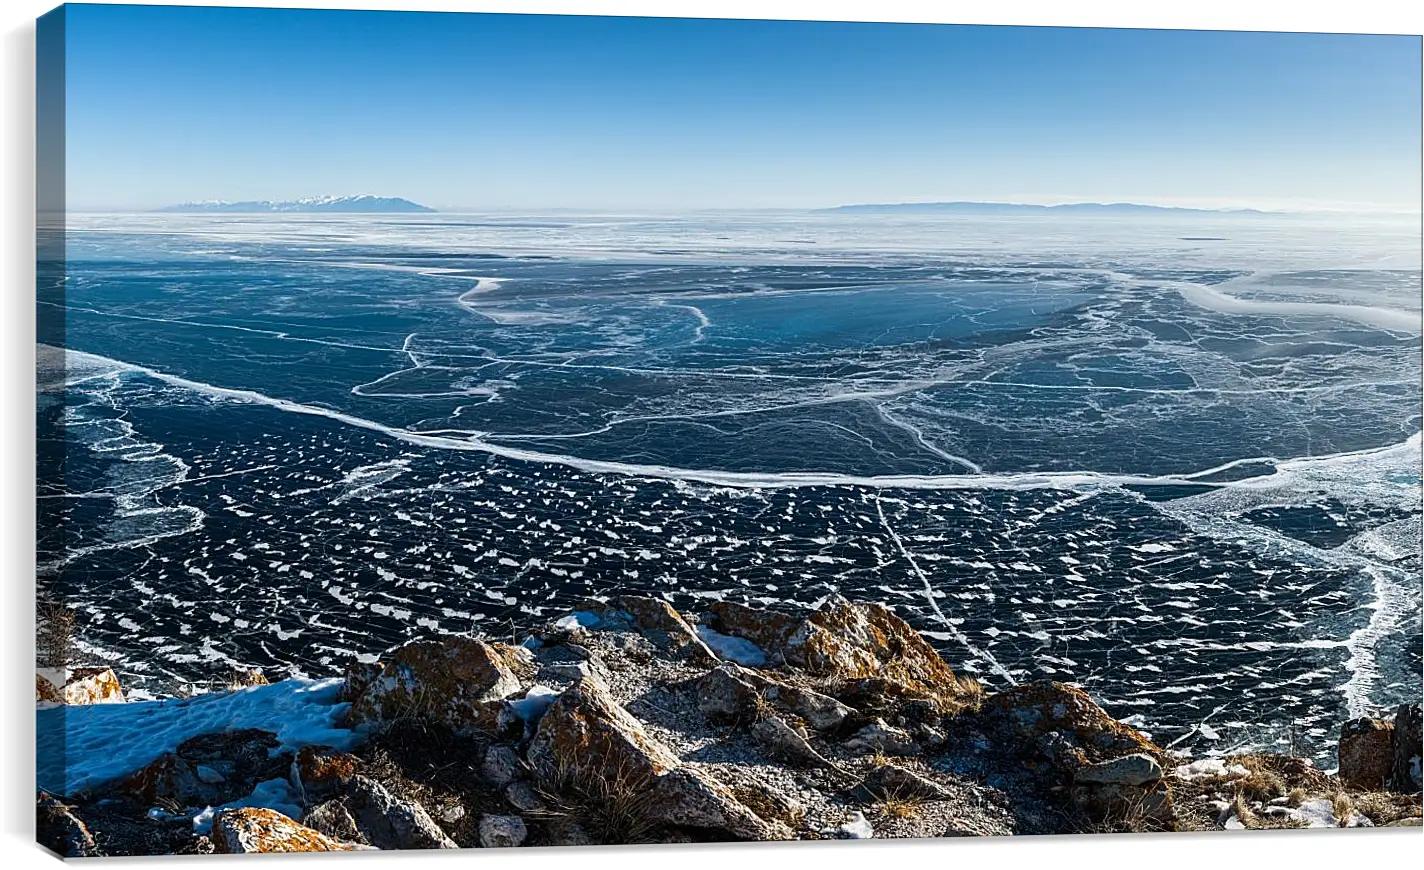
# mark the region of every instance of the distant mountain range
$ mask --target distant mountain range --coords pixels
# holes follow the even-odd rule
[[[160,208],[159,212],[182,213],[249,213],[272,212],[323,213],[429,213],[437,210],[399,197],[380,197],[368,195],[349,196],[326,196],[287,201],[245,201],[235,202],[219,201],[191,202]]]
[[[1090,202],[1049,205],[997,202],[956,201],[952,202],[919,202],[845,205],[821,210],[825,212],[856,213],[962,214],[975,215],[1060,213],[1105,214],[1173,213],[1178,214],[1265,214],[1255,209],[1207,209],[1161,206],[1131,203],[1096,203]]]

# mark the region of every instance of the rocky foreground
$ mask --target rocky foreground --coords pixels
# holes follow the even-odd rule
[[[831,599],[812,612],[783,614],[720,601],[699,614],[680,614],[660,599],[623,597],[593,602],[533,634],[521,646],[455,635],[407,643],[378,663],[352,665],[342,687],[344,725],[354,735],[349,752],[322,745],[286,746],[269,730],[241,729],[200,734],[125,775],[69,795],[38,795],[38,837],[46,847],[66,856],[580,845],[636,843],[1329,827],[1419,826],[1420,822],[1420,707],[1400,707],[1393,722],[1360,718],[1342,727],[1338,773],[1327,775],[1302,758],[1259,754],[1193,761],[1158,747],[1147,736],[1109,716],[1080,688],[1043,680],[988,694],[976,681],[956,675],[918,633],[886,607]],[[37,679],[37,699],[49,706],[114,700],[123,693],[110,671],[87,669]]]

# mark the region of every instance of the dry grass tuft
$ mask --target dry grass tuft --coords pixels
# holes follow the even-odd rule
[[[553,773],[537,791],[546,808],[540,812],[527,814],[531,819],[563,817],[576,822],[597,842],[608,844],[633,844],[659,842],[658,835],[663,827],[656,814],[658,799],[647,778],[633,774],[620,767],[612,777],[595,776],[585,768],[563,767]]]
[[[900,820],[912,819],[918,816],[922,809],[923,801],[913,797],[897,796],[884,797],[878,804],[878,810],[885,818]]]
[[[1351,796],[1342,791],[1338,791],[1330,795],[1332,811],[1340,826],[1346,826],[1356,813],[1355,804]]]

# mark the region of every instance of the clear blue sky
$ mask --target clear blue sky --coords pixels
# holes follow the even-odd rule
[[[1420,200],[1420,37],[290,10],[79,5],[68,10],[68,199],[74,208],[144,208],[195,199],[273,199],[355,192],[402,196],[440,207],[561,207],[662,208],[827,206],[841,203],[955,199],[1034,201],[1101,200],[1274,207],[1346,202],[1417,208]]]

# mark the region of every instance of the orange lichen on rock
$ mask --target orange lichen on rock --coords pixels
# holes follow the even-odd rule
[[[349,851],[364,848],[357,845],[338,841],[305,826],[274,810],[259,808],[222,809],[214,819],[211,838],[215,852],[230,854],[292,852]]]

